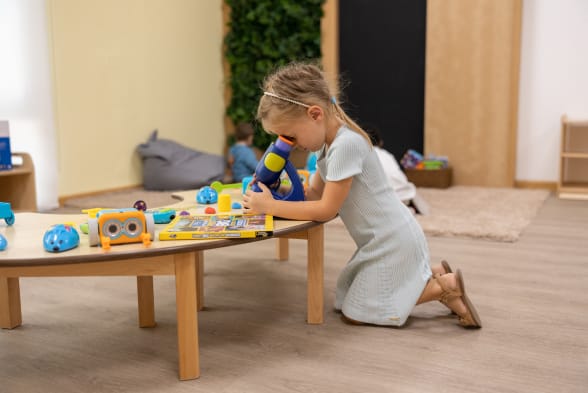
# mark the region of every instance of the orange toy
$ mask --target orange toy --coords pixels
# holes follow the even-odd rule
[[[89,245],[94,246],[100,244],[103,249],[109,249],[112,244],[120,244],[141,242],[146,246],[151,245],[151,239],[154,238],[154,220],[151,214],[140,211],[134,209],[105,210],[99,211],[95,219],[89,219],[88,225]]]

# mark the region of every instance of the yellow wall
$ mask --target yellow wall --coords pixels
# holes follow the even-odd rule
[[[158,128],[160,138],[171,139],[198,150],[222,154],[224,145],[224,114],[222,68],[222,0],[195,1],[191,0],[48,0],[52,41],[56,124],[59,154],[59,195],[65,196],[141,184],[141,162],[135,151],[137,144],[144,142],[153,129]]]

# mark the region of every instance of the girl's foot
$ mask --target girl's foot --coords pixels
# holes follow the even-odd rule
[[[443,275],[437,275],[434,278],[441,289],[439,300],[459,316],[459,324],[464,327],[471,328],[482,328],[481,320],[475,308],[465,293],[465,288],[461,271],[458,269],[456,273],[450,273]]]

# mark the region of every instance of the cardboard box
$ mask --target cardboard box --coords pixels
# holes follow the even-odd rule
[[[12,155],[10,146],[9,129],[9,122],[7,121],[0,120],[0,170],[7,170],[12,169]]]
[[[416,169],[405,169],[405,173],[409,181],[418,187],[443,188],[447,188],[451,186],[452,178],[452,167],[437,169],[424,169],[420,170]]]

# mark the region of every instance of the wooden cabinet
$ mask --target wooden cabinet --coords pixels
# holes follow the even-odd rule
[[[37,211],[35,176],[34,166],[30,155],[26,153],[14,153],[11,155],[22,158],[22,165],[13,166],[13,169],[0,171],[0,201],[5,202],[10,202],[13,211]]]
[[[581,199],[588,200],[588,120],[573,120],[564,115],[561,122],[562,141],[561,145],[560,162],[560,175],[558,185],[558,197],[568,199]]]

